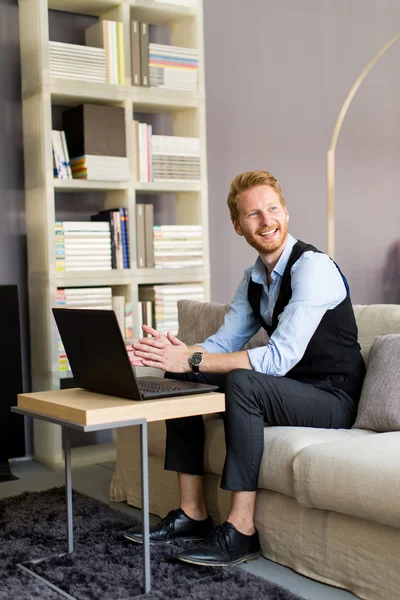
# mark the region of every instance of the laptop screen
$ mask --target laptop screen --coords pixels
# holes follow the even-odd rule
[[[142,399],[137,385],[133,369],[126,351],[125,344],[114,311],[110,310],[52,308],[53,312],[66,353],[70,364],[76,385],[90,391],[137,400]]]

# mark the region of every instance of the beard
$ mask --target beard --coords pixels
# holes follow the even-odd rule
[[[261,230],[255,234],[243,233],[244,236],[247,242],[260,254],[268,255],[273,253],[280,249],[285,243],[287,237],[288,229],[288,225],[286,221],[283,226],[278,226],[276,234],[273,237],[273,239],[269,239],[266,237],[260,237]]]

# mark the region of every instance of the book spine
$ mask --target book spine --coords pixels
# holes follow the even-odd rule
[[[145,248],[146,264],[146,268],[154,268],[154,253],[153,234],[152,236],[154,221],[154,209],[152,204],[146,204],[144,208],[145,234]]]
[[[127,217],[127,209],[121,206],[120,211],[121,231],[122,239],[123,261],[123,268],[129,268],[129,247],[128,240]]]
[[[132,122],[133,140],[133,172],[135,181],[140,181],[140,160],[139,137],[139,123],[136,119]]]
[[[141,68],[141,80],[142,86],[149,86],[149,43],[148,24],[141,21],[140,26],[140,46]]]
[[[140,40],[140,36],[139,21],[133,20],[131,23],[131,55],[132,85],[137,86],[141,86],[141,73]]]
[[[137,251],[137,268],[145,268],[146,264],[145,251],[145,232],[144,209],[144,204],[136,204],[136,229]]]
[[[61,136],[61,140],[63,149],[65,164],[66,169],[68,177],[68,179],[72,179],[72,174],[70,160],[67,143],[65,134],[65,130],[60,132]]]
[[[67,169],[65,165],[65,160],[63,147],[61,135],[61,131],[52,130],[52,142],[53,152],[57,173],[59,179],[68,179],[68,174]]]
[[[119,85],[125,85],[126,82],[125,77],[125,68],[124,45],[123,22],[117,22],[117,32],[118,54],[119,80]]]

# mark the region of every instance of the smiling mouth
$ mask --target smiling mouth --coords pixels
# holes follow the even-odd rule
[[[267,238],[267,239],[271,237],[276,233],[278,232],[278,228],[275,228],[275,229],[264,232],[260,232],[259,236],[263,237]]]

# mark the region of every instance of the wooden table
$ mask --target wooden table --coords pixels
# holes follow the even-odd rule
[[[85,432],[90,432],[136,425],[141,425],[141,470],[142,492],[143,532],[144,540],[143,549],[144,593],[149,592],[151,587],[150,576],[149,508],[147,423],[160,420],[221,412],[225,411],[225,395],[215,392],[150,400],[135,401],[94,393],[78,388],[73,389],[38,392],[18,395],[18,406],[11,408],[12,412],[57,424],[62,426],[64,445],[66,499],[67,511],[67,553],[73,553],[72,488],[70,430],[75,429]],[[24,563],[17,566],[32,575],[56,591],[73,600],[71,596],[32,571]],[[36,562],[51,558],[45,557]]]

